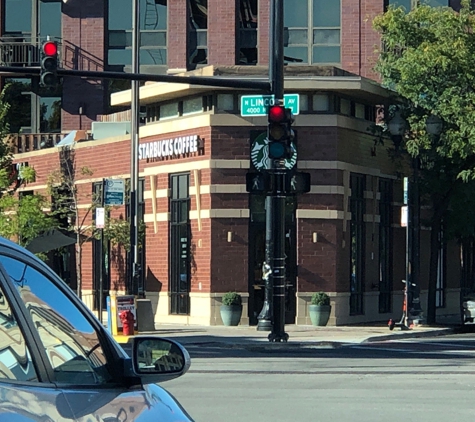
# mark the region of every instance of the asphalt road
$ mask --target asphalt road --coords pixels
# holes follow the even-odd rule
[[[188,346],[192,361],[191,369],[183,377],[163,384],[181,403],[197,422],[235,422],[242,421],[277,422],[324,421],[341,422],[382,422],[447,422],[472,419],[475,413],[475,333],[425,339],[346,345],[340,347],[296,348],[291,345],[279,345],[274,349],[254,346],[243,349],[221,348],[214,345]]]

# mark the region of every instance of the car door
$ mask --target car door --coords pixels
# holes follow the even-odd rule
[[[43,361],[49,378],[56,385],[55,410],[61,417],[53,421],[72,420],[83,422],[116,422],[157,420],[174,422],[190,420],[172,397],[157,385],[149,386],[143,389],[128,389],[123,376],[124,352],[110,340],[104,329],[98,321],[67,286],[53,274],[45,264],[27,255],[14,254],[0,248],[0,264],[8,275],[26,315],[35,343],[39,346],[37,352]]]
[[[27,322],[17,303],[15,294],[4,273],[0,272],[0,422],[30,422],[34,421],[49,422],[72,420],[64,418],[57,412],[56,403],[61,400],[62,392],[51,382],[47,371],[43,363],[41,355],[35,345],[35,339],[29,330]]]

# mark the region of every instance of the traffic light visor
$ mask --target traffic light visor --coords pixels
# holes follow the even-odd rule
[[[285,109],[283,106],[271,106],[268,111],[268,118],[269,122],[282,122],[285,118],[286,114]]]
[[[57,44],[54,42],[47,42],[43,44],[43,50],[44,54],[48,56],[52,56],[56,55],[58,51]]]

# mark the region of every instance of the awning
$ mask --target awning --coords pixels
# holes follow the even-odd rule
[[[74,144],[75,140],[76,132],[78,131],[74,130],[67,135],[57,144],[56,145],[57,147],[61,147]]]
[[[26,247],[26,249],[33,253],[38,253],[47,252],[51,250],[57,249],[61,247],[68,246],[76,243],[76,236],[63,233],[60,229],[51,229],[43,233],[31,241]]]

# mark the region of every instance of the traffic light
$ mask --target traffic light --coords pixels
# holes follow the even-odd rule
[[[58,46],[56,42],[52,41],[47,41],[42,44],[41,48],[40,63],[41,68],[40,75],[40,86],[53,88],[60,82],[57,75],[58,61]]]
[[[268,139],[269,157],[273,159],[283,159],[290,158],[294,152],[292,143],[294,134],[291,126],[293,122],[291,110],[280,105],[271,105],[268,110]]]

